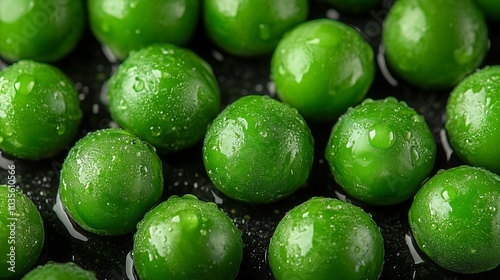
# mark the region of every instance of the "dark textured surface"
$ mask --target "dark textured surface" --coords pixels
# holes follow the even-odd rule
[[[280,202],[264,206],[245,205],[227,198],[216,190],[207,177],[202,161],[201,144],[182,152],[162,157],[164,164],[165,185],[164,200],[170,195],[192,193],[202,200],[215,202],[230,216],[242,231],[245,245],[244,256],[238,279],[273,279],[268,265],[267,250],[269,240],[278,222],[288,210],[313,196],[345,197],[335,183],[324,158],[324,149],[333,123],[309,123],[315,139],[315,158],[312,173],[306,185],[294,194]],[[127,254],[132,250],[132,234],[116,237],[99,237],[80,230],[89,240],[81,241],[71,236],[53,210],[56,199],[60,168],[67,151],[63,151],[56,157],[38,162],[14,160],[18,185],[35,203],[41,212],[45,223],[46,241],[39,264],[49,261],[65,262],[73,261],[85,268],[96,271],[98,279],[127,279]],[[385,243],[385,264],[381,279],[500,279],[500,268],[478,275],[464,275],[452,273],[442,269],[420,254],[423,262],[416,264],[411,252],[414,248],[408,245],[412,241],[407,220],[407,214],[411,201],[388,207],[368,206],[352,201],[370,213],[381,228]],[[80,95],[84,117],[81,129],[76,140],[90,131],[108,127],[112,123],[101,95],[101,87],[116,66],[108,62],[99,45],[88,31],[78,48],[73,54],[56,64],[74,81]],[[212,44],[205,37],[201,26],[198,34],[189,46],[213,67],[221,88],[223,105],[227,105],[241,96],[249,94],[267,94],[275,97],[273,86],[269,78],[270,56],[253,59],[241,59],[217,52]],[[398,86],[392,86],[378,70],[375,82],[367,97],[377,99],[391,95],[406,102],[424,116],[432,131],[438,147],[437,161],[433,173],[442,168],[448,168],[462,164],[452,155],[449,160],[443,147],[444,125],[444,110],[450,90],[436,91],[421,91],[400,81]],[[384,6],[362,16],[340,16],[340,20],[357,27],[377,52],[380,39],[381,23],[392,1],[385,1]],[[490,25],[491,48],[486,64],[499,64],[500,55],[496,50],[500,44],[497,26]],[[336,12],[313,0],[309,18],[335,16]],[[0,183],[7,182],[7,171],[0,168]]]

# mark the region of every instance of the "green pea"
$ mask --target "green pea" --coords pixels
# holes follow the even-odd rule
[[[62,166],[59,191],[61,200],[71,218],[85,230],[101,235],[116,235],[132,232],[145,213],[159,202],[163,189],[163,181],[162,164],[153,147],[146,142],[131,134],[121,129],[106,129],[91,133],[80,139],[70,151]]]
[[[218,115],[209,128],[205,137],[203,148],[204,164],[210,178],[217,188],[226,195],[237,200],[252,203],[270,203],[288,196],[304,184],[307,179],[312,165],[313,155],[313,139],[310,131],[302,117],[292,108],[266,96],[249,95],[239,99],[227,107]]]
[[[31,271],[22,278],[22,280],[81,280],[97,280],[97,279],[94,273],[83,269],[77,265],[73,263],[58,263],[48,262],[50,263],[38,267]]]
[[[18,61],[24,59],[30,59],[49,62],[58,60],[69,54],[76,46],[79,41],[84,29],[85,23],[85,15],[82,0],[1,0],[0,5],[0,56],[11,62]]]
[[[436,144],[428,126],[423,118],[403,102],[398,102],[394,97],[389,97],[383,100],[374,101],[370,99],[365,100],[362,104],[350,110],[340,118],[333,128],[325,153],[326,158],[336,181],[347,193],[360,200],[371,204],[384,205],[396,204],[412,197],[418,190],[422,183],[433,169],[436,153]]]
[[[166,279],[215,279],[219,280],[234,279],[238,273],[243,253],[243,244],[240,232],[229,218],[212,203],[203,202],[191,195],[186,195],[182,197],[173,196],[150,211],[137,226],[137,232],[134,236],[134,246],[133,251],[135,268],[141,280]]]
[[[500,177],[495,174],[484,169],[467,166],[463,166],[440,172],[425,183],[416,195],[409,211],[409,221],[412,232],[419,248],[437,264],[449,270],[467,274],[484,272],[496,268],[500,263],[500,221],[497,214],[500,209]]]
[[[73,139],[77,132],[82,116],[82,112],[79,107],[79,101],[77,92],[73,84],[65,74],[53,66],[46,64],[27,60],[23,60],[6,68],[0,72],[0,150],[19,158],[32,159],[38,159],[50,157],[63,150]]]
[[[132,53],[119,67],[108,83],[109,109],[112,117],[120,126],[129,131],[148,141],[163,153],[175,152],[192,146],[200,141],[204,136],[207,126],[219,112],[220,104],[220,96],[217,82],[210,66],[203,60],[191,51],[168,44],[156,44]]]
[[[356,105],[363,99],[370,87],[374,78],[375,68],[373,51],[356,30],[341,22],[325,19],[320,19],[303,23],[286,34],[277,47],[273,55],[271,63],[271,74],[276,86],[276,90],[280,99],[294,107],[307,119],[326,121],[333,121],[346,111],[348,107]]]
[[[200,10],[200,0],[88,0],[88,9],[91,29],[98,40],[105,45],[108,46],[112,53],[122,60],[127,57],[130,51],[138,50],[153,43],[170,43],[178,45],[184,45],[190,40],[197,26]]]
[[[209,37],[220,47],[231,54],[241,56],[254,56],[266,54],[272,52],[278,43],[284,33],[305,20],[308,14],[309,5],[307,0],[279,0],[275,1],[261,0],[204,0],[204,18],[205,28]]]
[[[346,202],[331,198],[314,197],[297,206],[287,213],[278,225],[271,239],[269,247],[269,261],[273,275],[278,280],[293,279],[310,280],[337,279],[349,280],[362,279],[378,279],[382,271],[384,260],[384,247],[383,240],[380,230],[370,216],[360,208]]]
[[[390,10],[384,22],[382,36],[382,40],[387,60],[394,71],[407,81],[416,86],[424,88],[440,88],[453,87],[480,65],[488,50],[488,33],[486,23],[483,14],[471,0],[464,0],[460,1],[450,0],[437,1],[433,0],[402,0],[396,2]]]
[[[35,265],[42,251],[44,240],[44,228],[43,221],[37,208],[29,198],[20,191],[11,186],[0,185],[0,225],[0,279],[18,279]],[[9,171],[15,170],[15,167],[10,166]]]
[[[484,167],[496,173],[500,173],[500,147],[498,143],[500,136],[500,66],[490,66],[483,69],[472,74],[462,81],[452,92],[449,98],[446,109],[446,128],[449,138],[450,143],[457,155],[466,163],[471,165]]]

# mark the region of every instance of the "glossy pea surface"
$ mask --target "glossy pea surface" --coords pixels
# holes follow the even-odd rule
[[[382,36],[382,42],[385,49],[386,58],[394,71],[405,80],[416,86],[424,88],[445,88],[454,86],[478,67],[483,60],[488,50],[488,31],[483,14],[471,0],[456,1],[452,0],[402,0],[395,3],[390,10],[384,22]]]
[[[88,0],[88,6],[89,18],[91,29],[98,40],[109,48],[113,54],[122,60],[126,58],[130,51],[137,50],[154,43],[171,43],[177,45],[184,45],[190,40],[196,28],[198,22],[200,11],[200,0]]]
[[[16,190],[5,185],[0,185],[0,215],[0,279],[18,279],[35,265],[38,259],[41,254],[44,242],[44,228],[43,221],[37,208],[30,199],[19,190]],[[14,255],[13,259],[10,255]]]
[[[210,66],[194,53],[189,50],[169,44],[156,44],[132,53],[119,67],[117,71],[110,79],[108,85],[109,107],[112,118],[122,127],[154,145],[160,152],[167,153],[178,151],[189,147],[202,140],[208,125],[219,112],[220,102],[220,96],[217,82]]]
[[[55,61],[60,59],[72,51],[76,46],[83,32],[85,24],[85,16],[83,2],[79,0],[61,1],[63,0],[2,0],[0,3],[0,55],[7,60],[12,62],[24,59],[31,59],[39,61]]]
[[[293,279],[302,280],[343,279],[347,280],[356,279],[378,279],[382,271],[384,260],[384,248],[383,239],[380,230],[370,216],[360,208],[346,202],[331,198],[314,197],[297,206],[287,213],[278,225],[271,239],[269,249],[269,261],[273,275],[278,280]]]
[[[436,144],[428,126],[422,116],[402,102],[398,102],[395,98],[389,97],[383,100],[374,100],[368,99],[342,116],[333,128],[326,149],[325,155],[336,181],[347,193],[360,200],[371,204],[384,205],[396,204],[412,197],[429,174],[433,168],[436,154]]]
[[[70,280],[98,280],[93,272],[85,270],[73,263],[58,263],[48,262],[50,263],[38,267],[34,269],[24,276],[21,280]]]
[[[134,236],[134,244],[133,251],[135,268],[141,280],[160,279],[212,279],[216,280],[234,279],[238,272],[243,253],[243,244],[240,232],[229,218],[214,204],[201,201],[192,195],[186,195],[182,197],[173,196],[150,211],[137,226],[137,232]]]
[[[298,24],[306,20],[309,9],[309,5],[307,0],[277,0],[273,1],[263,0],[204,0],[204,23],[207,34],[217,45],[226,51],[234,55],[243,56],[253,56],[271,53],[274,49],[284,33],[294,27]]]
[[[219,190],[230,197],[242,201],[252,203],[269,203],[285,197],[297,190],[307,179],[312,165],[313,155],[313,139],[311,133],[304,120],[294,109],[267,96],[250,95],[239,99],[227,107],[218,115],[209,128],[205,137],[203,148],[204,163],[209,177]]]
[[[327,0],[326,2],[333,6],[335,8],[340,10],[338,11],[356,14],[359,14],[364,13],[376,8],[376,7],[382,3],[382,0]]]
[[[467,274],[483,272],[493,269],[500,264],[500,222],[498,214],[500,210],[500,176],[484,169],[467,166],[459,167],[440,172],[424,184],[415,197],[409,212],[409,222],[414,237],[420,249],[439,265],[449,270]]]
[[[306,22],[298,26],[285,35],[278,45],[273,55],[271,63],[271,74],[276,86],[276,90],[280,99],[294,107],[307,119],[333,121],[346,111],[348,107],[353,106],[360,102],[366,94],[372,83],[375,71],[373,50],[364,40],[356,30],[343,23],[327,19],[319,19]]]
[[[78,141],[70,151],[62,166],[59,191],[61,200],[67,212],[75,222],[85,230],[101,235],[115,235],[127,233],[133,231],[146,212],[158,203],[163,191],[163,181],[162,164],[154,149],[151,145],[135,136],[121,129],[108,129],[90,133]]]
[[[449,98],[446,109],[446,128],[450,143],[454,150],[461,160],[468,164],[476,166],[481,166],[500,174],[500,147],[498,144],[500,137],[500,66],[491,66],[482,69],[472,74],[462,81],[452,92]]]
[[[79,107],[79,101],[77,92],[73,84],[66,75],[55,67],[47,64],[27,60],[23,60],[6,68],[0,72],[0,150],[19,158],[32,159],[47,158],[63,150],[72,140],[76,134],[82,117],[82,112]]]

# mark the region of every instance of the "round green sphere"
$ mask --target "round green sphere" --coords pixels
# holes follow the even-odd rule
[[[419,248],[428,256],[439,265],[451,271],[468,274],[484,272],[496,268],[500,263],[500,222],[499,218],[500,204],[500,176],[484,169],[467,166],[459,167],[440,172],[424,184],[415,197],[409,212],[409,223],[414,237]]]
[[[199,279],[229,280],[234,279],[238,273],[243,254],[243,244],[240,232],[233,223],[231,219],[213,204],[201,201],[192,195],[186,195],[182,197],[173,196],[150,211],[137,226],[137,232],[134,236],[134,242],[133,251],[135,268],[141,280],[170,279],[188,280]]]
[[[231,198],[250,203],[270,203],[288,196],[304,184],[307,179],[312,165],[313,155],[313,139],[310,131],[306,123],[296,110],[267,96],[250,95],[239,99],[224,109],[216,118],[208,129],[203,146],[204,163],[209,177],[218,189]]]
[[[154,43],[171,43],[177,45],[184,45],[190,40],[197,26],[200,12],[200,0],[88,0],[88,9],[90,26],[95,36],[100,42],[109,47],[112,53],[122,60],[128,56],[130,51],[137,50]]]
[[[121,129],[106,129],[90,133],[78,141],[70,151],[62,166],[59,191],[61,200],[67,212],[74,221],[85,230],[101,235],[116,235],[123,234],[133,231],[146,212],[159,202],[163,189],[163,183],[162,162],[151,145],[135,136]]]
[[[454,150],[461,160],[468,164],[483,167],[500,174],[500,146],[498,142],[500,138],[500,66],[490,66],[482,69],[472,74],[462,81],[452,92],[448,100],[446,111],[447,120],[445,125],[450,143]]]
[[[21,280],[70,280],[98,280],[93,272],[85,270],[73,263],[58,263],[48,262],[50,263],[38,267],[34,269],[24,276]]]
[[[210,66],[203,60],[191,51],[168,44],[156,44],[132,53],[119,67],[117,71],[110,79],[108,85],[109,109],[112,117],[120,126],[154,145],[160,152],[165,153],[175,152],[192,146],[200,141],[204,136],[207,126],[219,112],[220,106],[220,96],[217,82]]]
[[[326,158],[336,181],[347,193],[356,198],[367,203],[379,205],[387,205],[399,203],[412,197],[418,190],[433,168],[436,154],[436,145],[432,134],[424,119],[415,111],[403,102],[398,102],[394,97],[389,97],[383,100],[374,101],[370,99],[365,100],[362,104],[350,110],[340,118],[333,128],[325,153]]]
[[[0,72],[0,150],[19,158],[36,159],[47,158],[63,150],[73,139],[77,132],[82,116],[82,112],[79,107],[79,100],[77,92],[71,80],[63,73],[55,67],[47,64],[27,60],[23,60],[6,68]]]
[[[221,48],[231,54],[241,56],[254,56],[266,54],[272,52],[285,32],[291,29],[301,22],[305,21],[308,15],[309,8],[309,4],[307,0],[277,0],[273,1],[263,0],[204,0],[204,26],[209,37]]]
[[[58,60],[69,54],[75,48],[81,37],[85,26],[85,16],[84,5],[81,0],[2,0],[0,3],[0,55],[7,60],[13,62],[25,59],[30,59],[50,62]]]
[[[488,32],[486,22],[483,14],[471,0],[456,1],[452,0],[400,0],[393,5],[384,21],[382,36],[382,40],[387,60],[394,71],[407,81],[416,86],[424,88],[442,88],[453,87],[478,67],[482,62],[488,50]]]
[[[11,185],[0,185],[0,218],[0,279],[18,279],[35,265],[42,251],[44,240],[44,228],[43,221],[37,208],[28,197]],[[8,181],[15,183],[15,166],[11,165],[8,168]]]
[[[269,262],[274,277],[278,280],[294,279],[309,280],[318,280],[337,279],[350,280],[365,279],[374,280],[378,279],[382,271],[384,260],[384,242],[379,228],[370,216],[360,208],[346,202],[331,198],[314,197],[289,211],[278,225],[271,239],[269,247]]]
[[[368,91],[373,81],[375,72],[374,53],[371,47],[356,30],[343,23],[327,19],[318,19],[301,24],[285,35],[278,45],[273,55],[271,63],[271,74],[276,86],[276,90],[280,99],[294,107],[307,119],[326,121],[334,121],[351,106],[358,104],[364,97]]]

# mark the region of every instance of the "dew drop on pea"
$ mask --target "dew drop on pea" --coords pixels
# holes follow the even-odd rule
[[[414,146],[413,145],[410,149],[410,154],[412,161],[413,164],[416,164],[420,159],[420,155],[416,147]]]
[[[116,107],[120,110],[124,110],[127,109],[127,105],[126,101],[122,99],[121,101],[120,99],[118,106]]]
[[[0,138],[0,143],[2,143],[4,139],[1,135]]]
[[[154,126],[150,127],[150,134],[154,137],[159,137],[161,134],[161,128],[158,126]]]
[[[31,92],[35,85],[35,80],[34,76],[27,74],[22,74],[20,75],[19,75],[14,85],[15,89],[17,93],[26,95],[30,93],[32,93]]]
[[[378,124],[376,124],[369,133],[369,141],[371,146],[375,148],[382,149],[387,149],[393,146],[395,142],[395,137],[394,133],[391,128],[388,127],[384,125]]]
[[[56,132],[58,135],[62,135],[65,134],[66,130],[66,126],[63,124],[59,124],[61,125],[57,125],[56,128]]]
[[[145,82],[139,77],[136,77],[135,80],[135,84],[134,82],[133,89],[137,92],[139,92],[143,90],[145,86]]]
[[[441,193],[442,198],[446,201],[449,202],[453,200],[456,197],[457,193],[456,189],[452,187],[445,187]]]

